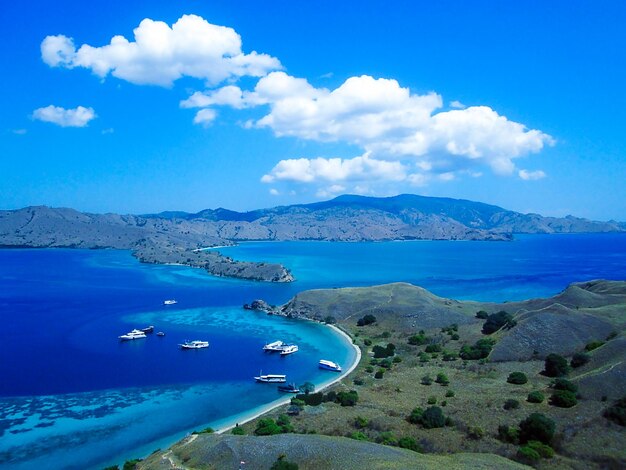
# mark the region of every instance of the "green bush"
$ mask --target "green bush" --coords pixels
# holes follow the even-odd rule
[[[213,428],[209,427],[206,428],[200,431],[195,431],[191,434],[211,434],[215,432]]]
[[[430,396],[427,401],[428,404],[433,405],[437,403],[437,398],[434,396]]]
[[[450,382],[446,375],[443,373],[438,373],[435,381],[440,384],[440,385],[445,386],[449,385]]]
[[[429,355],[424,352],[420,352],[419,356],[419,362],[423,363],[431,361]]]
[[[282,430],[273,419],[269,418],[263,418],[265,419],[260,419],[254,432],[258,436],[263,436],[279,434],[283,431]]]
[[[396,364],[400,363],[402,362],[402,358],[401,357],[396,355],[395,357],[394,355],[392,362]]]
[[[574,354],[570,362],[570,366],[573,368],[577,368],[582,366],[586,364],[590,361],[590,355],[586,353],[582,352]]]
[[[433,381],[433,379],[428,375],[426,375],[422,377],[421,382],[422,385],[431,385]]]
[[[324,318],[324,323],[329,324],[336,324],[337,321],[335,317],[329,315]]]
[[[366,326],[375,323],[377,320],[375,316],[370,314],[368,314],[361,318],[357,321],[357,326]]]
[[[485,310],[481,310],[477,312],[475,316],[479,319],[487,319],[489,316],[488,312],[484,311]]]
[[[337,394],[337,399],[338,403],[342,406],[355,406],[359,399],[357,390],[351,390],[349,391],[342,391]]]
[[[439,404],[443,407],[447,406],[447,402],[448,401],[444,400]]]
[[[516,322],[513,317],[513,315],[504,311],[501,311],[494,314],[489,315],[486,320],[483,326],[482,330],[483,334],[491,334],[503,328],[509,329],[515,326]]]
[[[498,428],[498,434],[497,436],[500,441],[508,443],[517,444],[519,441],[519,430],[511,427],[507,425],[500,425]]]
[[[392,361],[388,358],[381,360],[380,362],[380,366],[383,368],[387,369],[391,369],[392,365],[393,365]]]
[[[324,394],[320,392],[315,393],[303,394],[298,394],[295,398],[303,401],[306,405],[313,406],[318,406],[322,403],[324,398]]]
[[[384,358],[392,356],[395,354],[395,345],[391,343],[390,343],[385,347],[378,345],[374,346],[372,350],[374,354],[374,358]]]
[[[483,338],[471,346],[465,344],[461,349],[459,355],[462,359],[469,360],[477,360],[485,358],[488,356],[496,342],[496,341],[490,338]]]
[[[551,387],[556,390],[563,390],[568,391],[574,393],[574,394],[578,392],[578,386],[572,382],[566,379],[561,378],[557,378],[552,382]]]
[[[585,350],[588,351],[592,351],[604,345],[605,343],[605,341],[596,340],[589,343],[585,346]]]
[[[528,446],[521,446],[518,450],[516,457],[517,460],[525,464],[530,465],[536,464],[541,459],[540,455],[537,451],[532,448]]]
[[[604,417],[612,421],[621,426],[626,426],[626,395],[618,400],[604,411]]]
[[[368,373],[372,373],[374,370],[375,369],[371,366],[367,366],[365,369],[366,372]]]
[[[355,440],[364,441],[369,441],[368,436],[361,432],[354,432],[350,434],[349,433],[348,437]]]
[[[505,410],[518,409],[520,406],[520,404],[518,400],[512,399],[507,399],[504,404],[503,407]]]
[[[450,398],[455,396],[455,392],[452,390],[448,390],[445,395],[445,397]]]
[[[440,428],[445,426],[446,421],[445,417],[441,408],[436,406],[431,406],[424,411],[421,419],[421,423],[424,428],[429,429],[436,428]]]
[[[507,377],[507,382],[513,384],[525,384],[529,381],[527,377],[524,373],[520,372],[513,372]]]
[[[396,437],[390,432],[383,432],[377,437],[376,442],[384,445],[395,446],[399,443]]]
[[[231,432],[234,435],[244,435],[246,434],[244,429],[238,425],[234,427]]]
[[[524,420],[520,422],[520,427],[519,438],[522,443],[526,443],[529,441],[539,441],[545,444],[550,444],[554,436],[555,430],[555,424],[553,420],[543,414],[537,413],[533,413]]]
[[[354,386],[355,385],[360,386],[364,385],[365,382],[363,378],[359,377],[357,377],[353,379]]]
[[[411,346],[412,345],[420,346],[428,343],[431,339],[428,337],[422,332],[420,333],[412,336],[408,338],[408,342]]]
[[[372,340],[368,338],[365,338],[363,341],[364,345],[367,346],[371,346],[372,344]]]
[[[408,449],[422,454],[423,450],[422,448],[413,437],[403,437],[398,440],[398,446],[402,448]]]
[[[428,344],[430,345],[426,346],[425,351],[427,353],[437,353],[442,351],[442,349],[441,345],[437,344]]]
[[[570,391],[566,390],[555,390],[550,399],[550,403],[551,405],[563,408],[571,408],[577,404],[577,399],[575,394]]]
[[[458,358],[458,354],[456,352],[444,351],[443,356],[443,361],[453,361],[457,359]]]
[[[357,416],[354,421],[354,426],[359,429],[365,428],[368,425],[369,421],[367,418],[359,416]]]
[[[125,461],[122,468],[124,470],[135,470],[138,463],[139,463],[143,460],[141,459],[133,459],[131,460]]]
[[[537,441],[530,441],[525,445],[534,450],[543,458],[548,459],[554,457],[555,453],[553,448],[541,442]]]
[[[285,460],[286,456],[284,454],[280,454],[276,462],[270,468],[270,470],[298,470],[299,466],[295,463]]]
[[[421,407],[417,407],[412,410],[410,414],[407,418],[407,421],[413,424],[420,424],[424,413],[424,411]]]
[[[384,375],[385,369],[380,369],[375,373],[374,378],[377,379],[383,379]]]
[[[545,396],[539,391],[533,391],[528,394],[527,401],[531,403],[541,403],[545,400]]]
[[[470,427],[468,430],[467,434],[470,439],[478,440],[480,439],[484,436],[484,432],[482,428],[478,427]]]
[[[569,364],[565,358],[557,354],[552,353],[547,356],[545,360],[544,374],[549,377],[560,377],[564,376],[568,374],[570,370]]]
[[[452,334],[450,339],[456,341],[460,339],[460,337],[458,333],[453,333],[455,334]]]

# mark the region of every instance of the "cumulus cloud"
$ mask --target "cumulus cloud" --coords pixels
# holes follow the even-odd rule
[[[109,74],[132,83],[165,86],[171,86],[174,81],[184,76],[202,79],[209,85],[215,85],[229,79],[245,76],[262,77],[271,70],[281,69],[281,65],[277,58],[255,52],[243,54],[241,38],[234,29],[212,24],[197,15],[184,15],[171,26],[163,22],[145,18],[134,31],[134,41],[119,35],[114,36],[109,44],[98,47],[84,44],[77,48],[73,39],[63,35],[47,36],[41,44],[42,60],[51,67],[86,68],[103,78]]]
[[[97,116],[93,108],[80,106],[73,109],[67,109],[52,105],[37,109],[33,111],[33,118],[40,121],[49,122],[64,127],[84,127]]]
[[[202,109],[196,113],[195,117],[193,122],[196,124],[200,124],[206,127],[210,126],[216,118],[217,114],[215,110],[208,108]]]
[[[545,172],[541,170],[532,171],[528,171],[528,170],[523,169],[518,172],[519,177],[523,180],[538,180],[546,177],[547,176]]]
[[[452,108],[458,109],[462,109],[466,108],[466,105],[465,105],[461,102],[457,100],[454,100],[449,103],[449,106]]]
[[[280,195],[280,193],[277,189],[273,188],[272,187],[269,191],[270,195],[276,196]]]

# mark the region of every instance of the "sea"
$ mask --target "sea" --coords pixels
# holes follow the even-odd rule
[[[218,250],[238,260],[279,262],[290,268],[297,281],[290,283],[267,283],[215,277],[198,268],[141,264],[128,251],[53,249],[0,249],[0,469],[100,469],[165,448],[192,431],[232,425],[286,398],[272,385],[255,383],[253,377],[259,373],[286,374],[289,382],[300,384],[309,381],[320,387],[337,377],[331,372],[318,369],[318,359],[331,359],[348,369],[357,355],[347,339],[324,325],[245,310],[241,306],[258,298],[279,306],[302,290],[376,285],[391,282],[411,282],[444,297],[488,301],[510,301],[555,295],[573,282],[600,279],[626,280],[626,234],[571,234],[565,235],[519,235],[511,242],[417,241],[369,243],[312,242],[249,242]],[[278,339],[299,344],[299,353],[284,357],[262,352],[262,345]],[[166,335],[120,343],[118,336],[132,329],[150,326]],[[182,341],[199,339],[211,342],[208,349],[182,351],[177,347]],[[165,299],[177,299],[176,305],[162,305]]]

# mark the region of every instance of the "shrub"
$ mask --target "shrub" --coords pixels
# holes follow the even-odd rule
[[[390,432],[384,432],[380,434],[376,440],[380,444],[393,446],[397,445],[398,441],[396,437]]]
[[[444,400],[441,402],[441,406],[443,407],[447,406],[447,402],[448,401]]]
[[[381,333],[380,337],[383,338],[389,338],[391,335],[391,333],[387,331],[383,331],[385,332]]]
[[[296,395],[296,398],[303,401],[306,405],[313,406],[319,406],[323,401],[324,394],[320,392],[315,393],[305,394],[300,394]]]
[[[271,418],[266,418],[264,419],[260,419],[254,432],[258,436],[263,436],[279,434],[282,432],[282,428]]]
[[[385,347],[378,345],[374,346],[372,350],[374,354],[374,358],[384,358],[395,355],[395,350],[396,346],[391,343],[390,343]]]
[[[408,343],[411,345],[420,346],[426,344],[430,341],[430,338],[428,337],[423,333],[419,333],[408,338]]]
[[[361,318],[357,321],[357,326],[366,326],[375,323],[377,320],[375,316],[370,314],[368,314]]]
[[[372,373],[374,370],[375,369],[371,366],[367,366],[365,369],[366,372],[368,373]]]
[[[443,361],[453,361],[457,359],[458,358],[458,354],[454,352],[446,351],[445,351],[443,355]]]
[[[363,341],[365,346],[371,346],[372,344],[372,343],[371,339],[367,338],[366,337]]]
[[[511,427],[507,425],[500,425],[498,428],[498,434],[497,436],[500,441],[508,443],[517,444],[519,441],[519,430]]]
[[[466,345],[463,346],[459,354],[462,359],[469,360],[476,360],[486,358],[489,354],[495,344],[495,340],[489,338],[485,338],[478,341],[472,346]]]
[[[518,400],[512,399],[507,399],[504,404],[503,407],[505,410],[518,409],[520,406],[520,404]]]
[[[527,401],[531,403],[541,403],[543,402],[545,398],[543,394],[539,391],[533,391],[528,394]]]
[[[485,310],[481,310],[477,312],[475,316],[479,319],[487,319],[489,316],[488,312],[484,311]]]
[[[437,398],[434,396],[430,396],[427,401],[428,404],[433,405],[437,403]]]
[[[454,397],[455,396],[455,392],[452,390],[448,390],[445,395],[445,397],[450,398],[450,397]]]
[[[388,358],[381,360],[380,365],[381,367],[387,369],[391,369],[393,362]]]
[[[419,357],[419,362],[423,363],[431,361],[429,355],[424,352],[420,352]]]
[[[342,406],[355,406],[358,401],[358,392],[355,390],[348,391],[342,391],[337,394],[337,399],[338,403]]]
[[[402,358],[399,356],[394,356],[392,362],[397,364],[401,362],[402,362]]]
[[[568,374],[570,370],[567,360],[563,357],[557,354],[552,353],[547,356],[545,360],[544,374],[549,377],[560,377],[564,376]]]
[[[329,315],[324,318],[324,323],[329,324],[335,324],[337,321],[335,317]]]
[[[300,408],[303,408],[305,405],[306,404],[304,400],[295,397],[291,399],[291,404],[292,406],[296,406]]]
[[[525,464],[531,465],[535,464],[539,461],[541,457],[537,451],[528,446],[521,446],[518,450],[516,457],[517,460]]]
[[[286,455],[282,454],[280,454],[276,462],[270,468],[270,470],[298,470],[299,466],[295,463],[285,460]]]
[[[550,399],[550,404],[558,407],[567,408],[571,408],[577,404],[577,399],[575,394],[567,390],[556,390],[552,395]]]
[[[527,376],[524,373],[520,372],[513,372],[507,377],[507,382],[513,384],[524,384],[528,382]]]
[[[446,423],[445,417],[441,408],[436,406],[431,406],[425,410],[421,418],[421,423],[423,427],[427,429],[438,428],[444,427]]]
[[[413,437],[403,437],[398,440],[398,446],[402,448],[408,449],[422,454],[423,450],[422,448]]]
[[[131,460],[125,461],[122,468],[124,470],[135,470],[138,463],[139,463],[143,460],[141,459],[133,459]]]
[[[612,421],[621,426],[626,426],[626,395],[618,400],[612,405],[606,409],[604,413],[604,417]]]
[[[206,428],[200,431],[195,431],[191,434],[212,434],[215,432],[213,428],[209,427]]]
[[[617,337],[618,336],[618,332],[614,330],[606,337],[606,340],[609,341]]]
[[[368,425],[369,421],[368,419],[360,416],[357,416],[354,421],[354,426],[359,429],[365,428]]]
[[[353,379],[354,386],[355,385],[360,386],[364,385],[365,382],[363,378],[359,377],[357,377]]]
[[[437,344],[428,344],[430,345],[426,346],[425,351],[427,353],[437,353],[442,351],[442,349],[441,345]]]
[[[241,427],[237,425],[232,429],[231,433],[234,435],[244,435],[246,434],[244,429]]]
[[[433,381],[433,379],[428,375],[426,375],[422,377],[421,382],[422,385],[431,385]]]
[[[484,436],[484,432],[482,428],[478,427],[470,427],[468,430],[467,434],[470,439],[478,440],[480,439]]]
[[[586,364],[590,361],[590,355],[586,353],[582,352],[574,354],[570,362],[570,366],[573,368],[577,368],[582,366]]]
[[[413,424],[420,424],[424,413],[424,411],[421,407],[417,407],[412,410],[410,414],[407,418],[407,421]]]
[[[543,458],[548,459],[554,457],[555,452],[550,446],[545,444],[538,441],[530,441],[525,445],[534,450]]]
[[[460,337],[458,333],[455,333],[451,335],[451,340],[455,340],[456,341],[460,339]]]
[[[589,343],[585,346],[585,350],[588,351],[592,351],[604,345],[606,341],[602,341],[598,340],[597,341],[593,341]]]
[[[446,375],[443,373],[438,373],[435,381],[440,384],[440,385],[445,386],[449,385],[450,382]]]
[[[364,433],[360,432],[354,432],[350,434],[349,433],[348,437],[355,440],[363,441],[367,441],[369,440],[367,436]]]
[[[503,328],[509,329],[515,326],[516,322],[513,317],[513,315],[508,313],[504,311],[501,311],[494,314],[488,316],[483,326],[482,330],[483,334],[491,334]]]
[[[563,390],[571,392],[575,394],[578,390],[578,386],[572,382],[566,379],[560,378],[556,378],[551,385],[552,388],[556,390]]]
[[[519,438],[522,443],[525,443],[532,440],[539,441],[545,444],[550,444],[554,436],[555,430],[555,424],[553,420],[543,414],[537,413],[533,413],[524,420],[520,422],[520,427]]]
[[[385,369],[380,368],[375,374],[374,377],[376,379],[382,379],[384,376]]]

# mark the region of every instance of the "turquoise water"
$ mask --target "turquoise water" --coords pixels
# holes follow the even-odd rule
[[[141,265],[126,252],[71,250],[0,250],[0,378],[0,469],[63,468],[99,468],[167,446],[193,429],[222,426],[283,397],[271,386],[255,384],[251,378],[261,370],[266,373],[285,373],[295,382],[313,381],[319,384],[333,377],[315,366],[321,357],[349,365],[354,359],[354,350],[340,337],[324,326],[241,310],[241,305],[259,297],[279,305],[300,291],[312,288],[368,285],[397,281],[413,282],[443,296],[479,300],[512,300],[556,294],[571,282],[597,278],[626,279],[626,235],[603,235],[524,236],[511,243],[483,242],[404,242],[347,244],[315,242],[248,243],[220,251],[238,259],[279,261],[291,268],[298,281],[290,284],[268,284],[212,277],[199,270],[175,266]],[[261,345],[276,338],[299,343],[300,352],[285,359],[260,352]],[[120,344],[116,337],[130,329],[149,325],[168,334]],[[207,339],[212,345],[206,350],[180,352],[175,345],[186,339]],[[180,303],[166,308],[161,304],[165,298],[176,298]]]

